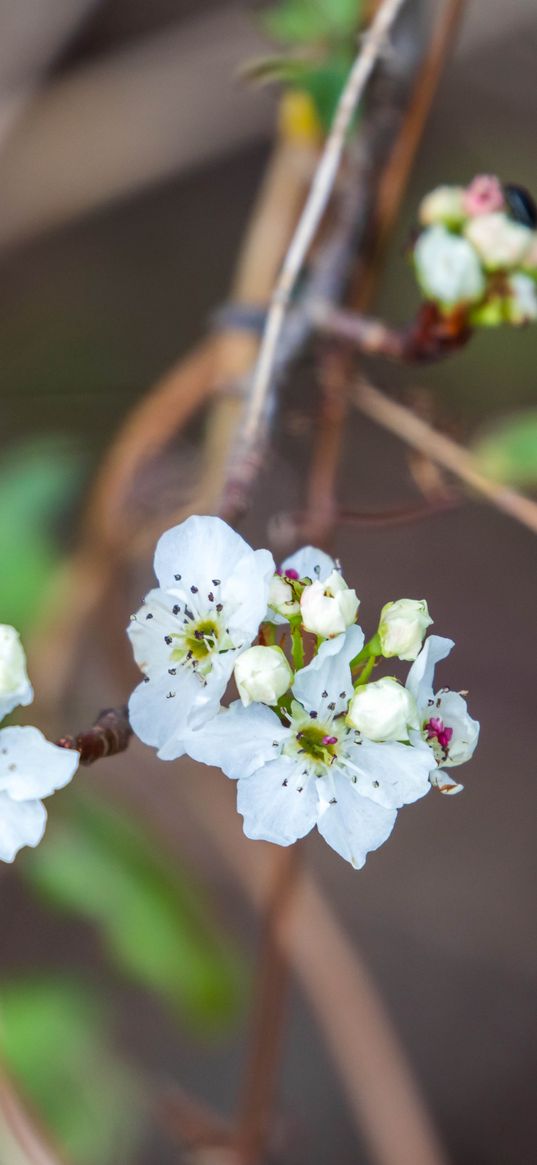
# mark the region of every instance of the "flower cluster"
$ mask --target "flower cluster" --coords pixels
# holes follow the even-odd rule
[[[22,846],[36,846],[43,836],[47,815],[41,799],[69,783],[78,766],[79,752],[65,750],[47,741],[37,728],[29,726],[8,726],[0,729],[0,860],[12,862]],[[0,625],[0,719],[6,717],[18,706],[27,706],[32,702],[33,692],[27,673],[25,655],[17,632],[12,626]]]
[[[339,564],[321,551],[308,546],[287,559],[278,571],[268,550],[253,550],[219,518],[193,516],[161,537],[156,550],[155,569],[159,583],[131,621],[128,633],[144,679],[132,694],[129,709],[132,728],[143,741],[157,748],[162,760],[185,755],[218,768],[238,782],[238,806],[247,836],[288,846],[316,826],[327,842],[356,868],[390,835],[399,808],[422,797],[433,784],[443,792],[456,792],[462,787],[442,770],[472,757],[480,726],[469,716],[463,696],[450,690],[433,691],[434,665],[451,651],[453,641],[433,636],[423,641],[431,621],[425,600],[403,599],[384,605],[376,632],[367,643],[357,621],[359,600],[342,576]],[[392,676],[370,681],[374,667],[384,658],[412,662],[405,685]],[[231,680],[240,696],[224,707],[222,701]]]
[[[462,310],[471,326],[497,326],[503,323],[518,325],[537,319],[537,210],[529,194],[521,187],[501,184],[495,176],[482,175],[475,178],[468,187],[440,186],[424,197],[419,210],[421,229],[414,246],[413,257],[418,281],[427,298],[435,302],[445,315]]]

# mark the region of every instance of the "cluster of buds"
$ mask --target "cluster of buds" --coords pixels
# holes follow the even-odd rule
[[[537,319],[537,209],[530,195],[521,186],[502,185],[496,176],[480,175],[466,187],[441,185],[424,198],[419,209],[420,232],[413,247],[413,259],[418,281],[426,297],[446,316],[461,315],[468,327],[497,326],[503,323],[521,325]]]
[[[314,547],[304,547],[276,569],[268,550],[253,550],[219,518],[194,517],[163,535],[156,549],[155,567],[159,583],[130,622],[129,634],[144,680],[131,696],[129,710],[132,729],[166,761],[185,755],[217,767],[237,781],[238,803],[247,836],[288,846],[316,826],[327,842],[356,868],[389,836],[399,808],[422,797],[433,786],[451,794],[462,787],[442,770],[470,758],[477,742],[478,725],[469,715],[461,693],[432,689],[434,666],[450,652],[453,641],[426,634],[431,621],[426,601],[406,598],[384,604],[375,632],[367,642],[358,621],[359,598],[344,579],[338,562]],[[412,663],[405,682],[391,675],[372,680],[373,670],[386,659]]]

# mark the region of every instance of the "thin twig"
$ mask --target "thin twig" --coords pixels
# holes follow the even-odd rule
[[[384,0],[365,36],[340,98],[332,126],[328,136],[302,213],[272,294],[264,333],[251,387],[246,403],[243,421],[237,447],[233,451],[231,473],[234,478],[240,477],[241,466],[249,462],[263,438],[271,401],[271,390],[275,360],[286,314],[295,285],[330,198],[341,161],[348,130],[357,107],[380,56],[384,52],[389,34],[406,0]]]
[[[76,736],[63,736],[56,742],[57,746],[69,750],[74,750],[80,752],[80,763],[85,766],[93,764],[98,760],[117,755],[127,749],[133,734],[129,720],[127,707],[107,709],[101,712],[98,716],[92,727],[81,732]]]
[[[245,1078],[245,1086],[240,1108],[237,1140],[241,1165],[257,1165],[262,1160],[269,1133],[285,1016],[285,1003],[289,982],[289,961],[282,943],[282,934],[297,886],[299,867],[300,845],[296,845],[278,850],[273,863],[273,883],[269,899],[265,907],[262,942],[258,958],[259,974],[256,1003],[253,1016],[250,1053]]]
[[[311,305],[310,312],[312,320],[321,333],[334,340],[340,340],[350,345],[364,355],[379,356],[398,361],[417,364],[438,361],[460,350],[468,341],[473,334],[463,310],[444,315],[433,302],[424,301],[413,320],[400,327],[393,327],[381,320],[343,309],[329,303],[318,302]]]
[[[429,458],[449,471],[501,511],[537,533],[537,503],[507,486],[495,482],[480,472],[471,453],[443,434],[438,432],[404,406],[390,399],[368,382],[361,380],[354,388],[352,394],[353,401],[360,411],[415,449],[426,454]]]

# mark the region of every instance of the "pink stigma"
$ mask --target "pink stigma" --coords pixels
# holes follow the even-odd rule
[[[330,746],[336,744],[338,738],[333,736],[326,735],[322,739],[322,746]]]
[[[285,572],[285,577],[292,581],[298,581],[300,577],[298,572],[292,568],[288,568]]]
[[[432,717],[425,725],[425,730],[427,734],[427,740],[436,740],[446,755],[453,735],[453,729],[444,725],[443,720],[439,717]]]

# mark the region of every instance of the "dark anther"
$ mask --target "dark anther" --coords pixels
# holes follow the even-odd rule
[[[325,699],[326,698],[328,697],[328,693],[325,689],[321,694],[321,698]]]
[[[315,719],[317,718],[318,714],[316,711],[311,711],[309,715],[310,715],[310,718]]]
[[[173,615],[177,615],[178,614],[180,610],[180,606],[177,604],[176,603],[173,607]]]
[[[212,579],[212,582],[215,587],[220,585],[221,580],[219,579]]]
[[[177,669],[175,668],[169,668],[168,671],[169,674],[173,676],[175,676],[177,673]]]
[[[220,614],[223,609],[223,605],[222,603],[218,603],[217,605],[216,603],[216,611]]]
[[[154,617],[152,613],[150,612],[145,615],[146,620],[150,620]]]
[[[196,594],[198,592],[198,588],[194,585],[193,584],[190,588],[191,592],[194,594]]]
[[[174,577],[176,581],[181,581],[181,577],[182,578],[181,574],[175,574]]]
[[[165,635],[164,637],[164,641],[168,646],[172,644],[172,637],[169,635]]]
[[[214,596],[213,592],[209,592],[208,595],[208,599],[210,603],[214,602]]]

